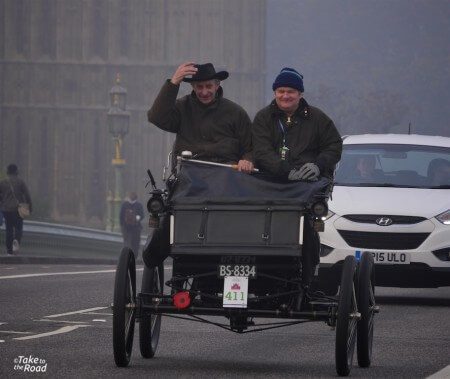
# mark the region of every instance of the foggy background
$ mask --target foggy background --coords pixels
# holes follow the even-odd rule
[[[288,66],[295,68],[304,75],[305,99],[325,111],[335,122],[341,134],[398,132],[407,134],[409,122],[413,133],[450,136],[450,0],[341,0],[331,1],[300,0],[267,0],[267,77],[266,88],[267,100],[271,99],[271,86],[274,78],[281,68]]]
[[[111,163],[114,147],[106,116],[111,105],[109,95],[117,74],[121,77],[120,85],[127,90],[127,109],[130,113],[129,131],[123,141],[123,193],[134,189],[143,203],[148,200],[148,191],[144,188],[147,168],[151,169],[160,185],[162,169],[175,137],[148,124],[146,114],[165,79],[170,78],[180,63],[190,60],[200,63],[213,62],[217,70],[226,69],[231,75],[223,84],[224,96],[244,106],[252,119],[256,112],[270,102],[273,96],[271,85],[280,68],[290,66],[304,74],[305,100],[326,112],[334,121],[341,134],[398,132],[407,134],[409,122],[413,133],[450,136],[450,0],[204,0],[0,0],[0,177],[4,177],[6,164],[18,163],[21,176],[29,186],[34,205],[33,219],[102,228],[106,226],[108,194],[114,195],[115,172]],[[190,86],[183,83],[179,96],[190,93]]]

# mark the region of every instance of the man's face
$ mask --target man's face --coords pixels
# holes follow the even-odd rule
[[[214,101],[217,91],[219,87],[220,83],[219,81],[214,79],[214,80],[203,81],[197,82],[192,82],[192,86],[195,93],[200,102],[206,105]]]
[[[302,97],[302,93],[295,89],[288,87],[280,87],[275,90],[275,99],[278,106],[282,111],[289,112],[294,112],[298,108],[299,102]]]
[[[374,172],[376,163],[374,159],[370,158],[360,158],[358,161],[357,165],[357,169],[359,170],[361,177],[371,177]]]

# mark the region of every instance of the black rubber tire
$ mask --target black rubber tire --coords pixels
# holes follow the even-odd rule
[[[162,315],[142,314],[139,324],[139,333],[140,351],[143,358],[152,358],[156,352],[159,340]],[[154,293],[163,294],[164,284],[164,268],[162,264],[154,268],[144,267],[141,293]]]
[[[133,345],[136,311],[136,275],[135,260],[133,252],[128,248],[123,248],[119,260],[116,271],[114,292],[113,313],[113,344],[114,358],[115,362],[118,367],[125,367],[129,364]]]
[[[374,286],[374,262],[372,254],[364,252],[361,257],[358,269],[358,279],[357,300],[359,312],[361,313],[361,318],[357,325],[357,356],[359,367],[369,367],[371,363],[373,338],[374,324],[375,291]]]
[[[351,317],[351,314],[357,312],[357,308],[355,288],[356,276],[356,261],[354,256],[347,256],[344,263],[342,271],[341,282],[339,290],[339,299],[337,313],[336,333],[335,356],[336,370],[338,375],[343,376],[348,376],[352,367],[353,357],[356,339],[357,325],[357,321],[355,317]]]

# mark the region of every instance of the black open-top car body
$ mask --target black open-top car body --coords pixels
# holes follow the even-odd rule
[[[329,296],[313,290],[309,279],[305,282],[304,273],[313,269],[314,260],[305,258],[318,254],[319,243],[307,243],[313,234],[323,226],[322,218],[327,212],[327,201],[332,189],[332,180],[323,177],[313,182],[281,182],[263,174],[245,174],[227,167],[179,159],[176,172],[167,182],[167,191],[153,190],[148,205],[153,228],[144,249],[143,258],[145,265],[141,293],[136,292],[134,259],[132,252],[125,248],[122,253],[117,272],[113,316],[114,354],[117,366],[127,366],[130,360],[135,318],[140,319],[140,344],[142,357],[153,357],[157,347],[162,316],[189,318],[208,323],[239,333],[263,330],[310,321],[321,320],[336,328],[336,367],[339,375],[349,375],[357,333],[366,337],[358,343],[358,359],[361,365],[369,366],[373,332],[373,316],[377,310],[373,292],[372,263],[369,257],[363,256],[366,277],[360,280],[360,271],[353,256],[344,263],[340,288],[337,296]],[[172,263],[172,277],[164,283],[163,261]],[[358,296],[365,298],[364,312],[358,308]],[[209,316],[224,316],[224,322],[213,321]],[[171,290],[164,292],[164,284]],[[267,318],[278,319],[267,323]]]

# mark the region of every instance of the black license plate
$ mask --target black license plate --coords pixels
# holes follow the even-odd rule
[[[218,267],[218,276],[221,277],[231,276],[244,277],[255,278],[257,273],[256,269],[256,265],[230,264],[219,264]]]

